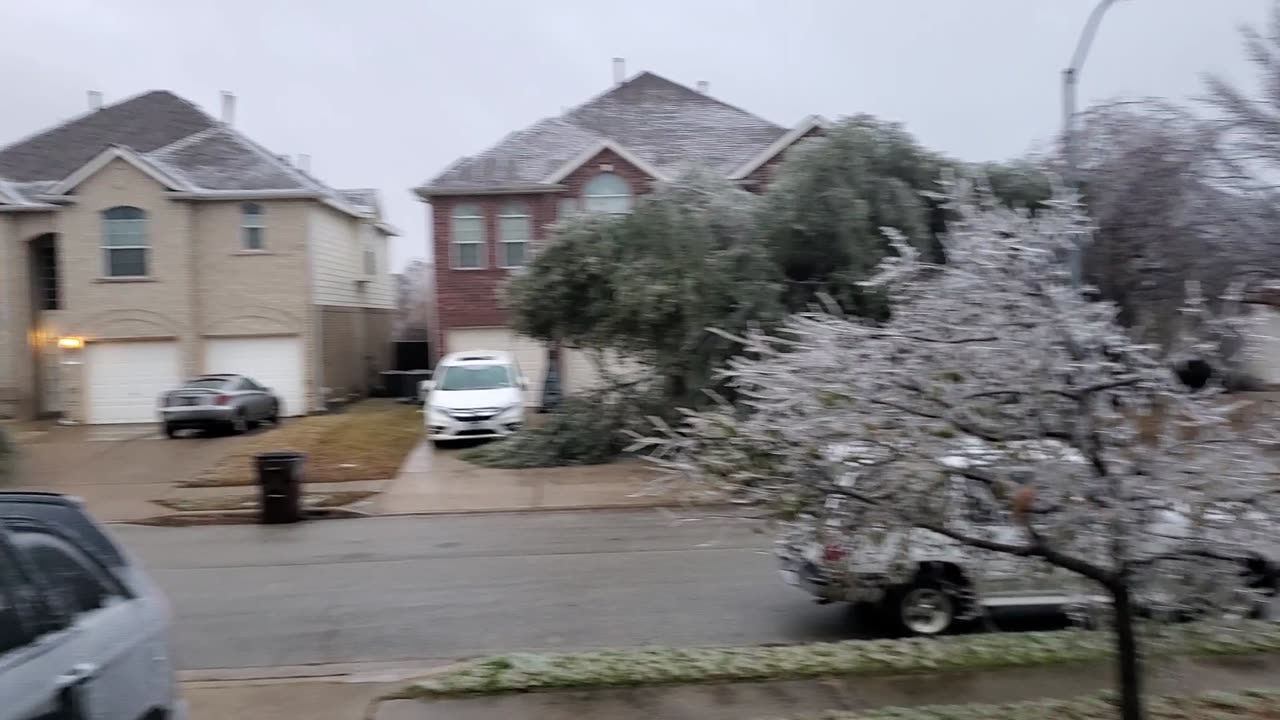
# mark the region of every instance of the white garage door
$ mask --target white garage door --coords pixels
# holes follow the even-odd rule
[[[527,337],[518,335],[505,328],[469,328],[449,330],[446,340],[446,349],[448,353],[485,350],[510,352],[530,384],[526,394],[526,404],[535,407],[539,405],[547,367],[547,350],[545,344]]]
[[[304,352],[301,338],[295,337],[282,337],[209,338],[205,342],[205,371],[209,373],[230,373],[244,375],[273,390],[282,403],[282,416],[303,415],[307,412]]]
[[[88,344],[85,351],[85,377],[87,401],[87,421],[91,424],[149,423],[157,421],[157,408],[160,395],[179,386],[182,381],[180,355],[178,343],[169,342],[125,342]]]
[[[584,351],[572,348],[566,348],[563,354],[562,365],[566,394],[578,393],[595,387],[601,380],[600,373],[591,355]],[[624,381],[637,376],[644,371],[644,367],[634,361],[627,359],[615,352],[610,351],[603,354],[601,359],[609,373]]]

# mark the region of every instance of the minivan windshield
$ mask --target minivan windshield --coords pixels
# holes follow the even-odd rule
[[[449,391],[486,390],[512,387],[512,381],[508,367],[504,365],[460,365],[447,367],[437,386],[438,390]]]

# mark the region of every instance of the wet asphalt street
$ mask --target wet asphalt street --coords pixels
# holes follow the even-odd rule
[[[876,637],[881,630],[857,621],[843,605],[817,606],[801,591],[781,583],[766,538],[737,520],[681,521],[667,513],[644,511],[460,515],[317,521],[295,526],[221,526],[180,528],[114,525],[115,535],[140,556],[171,597],[177,618],[177,655],[182,669],[237,668],[360,662],[429,662],[503,651],[573,649],[654,644],[689,646],[779,643]],[[1051,618],[1009,618],[1009,629],[1052,627]]]

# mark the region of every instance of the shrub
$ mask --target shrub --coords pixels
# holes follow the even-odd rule
[[[461,456],[464,460],[487,467],[506,468],[529,468],[601,464],[610,462],[621,454],[631,441],[626,430],[636,431],[650,426],[647,416],[662,408],[648,382],[615,385],[569,396],[541,422],[532,423],[506,439],[464,451]]]

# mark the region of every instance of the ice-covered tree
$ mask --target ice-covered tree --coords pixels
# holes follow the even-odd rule
[[[878,548],[892,555],[891,573],[858,577],[855,581],[893,588],[924,581],[912,559],[925,550],[950,553],[959,560],[943,586],[955,604],[971,604],[989,569],[1010,560],[1075,578],[1081,603],[1101,594],[1114,617],[1123,717],[1142,717],[1136,619],[1143,609],[1196,614],[1207,620],[1241,616],[1258,603],[1270,579],[1257,559],[1280,532],[1276,464],[1266,447],[1277,436],[1272,423],[1233,424],[1233,407],[1212,384],[1193,393],[1173,375],[1158,349],[1131,341],[1112,303],[1088,301],[1072,287],[1059,253],[1093,228],[1073,198],[1058,194],[1034,217],[1012,211],[962,182],[944,184],[951,221],[943,242],[948,264],[930,264],[899,232],[886,231],[897,253],[885,258],[871,283],[892,301],[892,316],[882,324],[826,312],[793,315],[779,331],[740,338],[746,350],[723,370],[738,392],[739,403],[688,414],[685,422],[644,440],[684,487],[689,481],[763,511],[782,523],[785,542],[836,537],[851,558]],[[1007,523],[973,523],[966,504],[976,498],[991,502]]]
[[[397,311],[395,319],[395,336],[401,340],[423,340],[429,337],[432,298],[431,293],[431,267],[425,260],[415,259],[410,261],[402,272],[396,276]]]
[[[1115,102],[1093,108],[1084,116],[1079,171],[1085,201],[1097,228],[1086,256],[1085,278],[1120,309],[1120,320],[1142,339],[1170,346],[1177,331],[1179,300],[1188,282],[1198,282],[1215,298],[1247,271],[1277,266],[1273,259],[1266,262],[1260,249],[1269,245],[1275,229],[1273,204],[1248,187],[1241,170],[1222,146],[1219,126],[1173,104],[1155,101]]]

